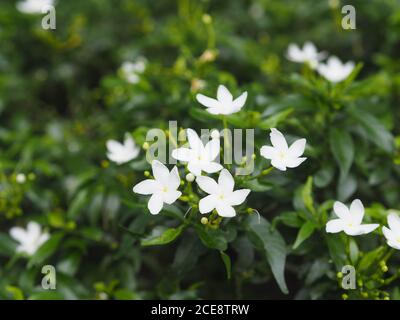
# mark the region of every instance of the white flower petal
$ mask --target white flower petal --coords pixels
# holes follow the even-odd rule
[[[220,171],[223,167],[223,166],[215,162],[208,162],[210,163],[202,164],[201,166],[202,170],[206,172],[207,173],[214,173]]]
[[[23,243],[30,239],[29,238],[26,232],[23,228],[17,227],[12,227],[9,232],[11,237],[17,241],[21,243]]]
[[[232,94],[229,91],[224,85],[219,85],[217,92],[217,97],[218,101],[222,103],[223,105],[227,104],[228,105],[232,102],[233,98]]]
[[[233,207],[226,204],[226,203],[221,202],[217,204],[216,209],[217,212],[219,216],[226,217],[232,217],[236,216],[236,212]]]
[[[234,180],[232,176],[228,170],[227,169],[223,169],[220,173],[219,175],[218,182],[219,188],[220,188],[225,192],[232,192],[234,188]]]
[[[191,149],[187,148],[179,148],[172,150],[171,156],[177,160],[182,161],[188,162],[192,157],[193,152]]]
[[[306,139],[303,138],[303,139],[296,140],[290,147],[288,151],[289,151],[289,156],[292,158],[297,158],[301,156],[304,152],[306,143]]]
[[[220,140],[218,139],[213,139],[207,143],[205,147],[206,154],[206,158],[210,161],[212,161],[217,157],[220,152]]]
[[[400,236],[400,217],[397,215],[393,213],[391,213],[390,215],[389,213],[387,220],[388,220],[388,224],[391,230]]]
[[[169,190],[168,192],[164,194],[163,198],[163,202],[168,203],[166,204],[171,204],[175,202],[182,194],[180,191],[174,190]]]
[[[244,92],[237,98],[233,101],[233,108],[235,112],[240,110],[244,105],[246,101],[247,97],[247,92]]]
[[[395,242],[396,240],[396,234],[390,229],[384,226],[383,228],[382,226],[382,231],[385,237],[388,241],[392,241]],[[400,235],[399,236],[400,238]]]
[[[276,148],[278,152],[284,152],[286,153],[288,149],[288,146],[286,140],[283,135],[280,131],[274,128],[271,129],[270,137],[272,145]]]
[[[239,205],[243,203],[245,201],[251,190],[249,189],[240,189],[231,193],[227,199],[227,203],[232,206]]]
[[[350,215],[349,209],[342,203],[338,201],[337,200],[334,204],[333,208],[335,213],[339,218],[344,220],[349,219]]]
[[[267,159],[272,159],[276,157],[277,155],[276,149],[274,147],[268,146],[262,146],[260,150],[260,155]]]
[[[285,163],[286,167],[290,168],[294,168],[297,167],[307,159],[306,157],[302,157],[298,158],[289,158],[285,160]]]
[[[397,242],[393,241],[389,241],[391,240],[387,241],[387,244],[391,247],[395,249],[400,250],[400,242],[396,241]]]
[[[219,188],[218,184],[212,178],[205,176],[199,176],[196,178],[196,182],[201,189],[205,192],[209,194],[214,194],[218,192]]]
[[[219,104],[218,100],[208,97],[202,94],[197,94],[196,97],[197,101],[204,106],[208,108],[213,108],[218,109],[220,106],[220,102]]]
[[[153,175],[156,181],[160,182],[161,184],[166,185],[168,184],[169,176],[170,173],[167,167],[159,161],[157,160],[153,160],[152,163],[152,169]]]
[[[119,142],[115,140],[109,140],[106,142],[106,146],[109,152],[112,153],[120,153],[123,149],[123,145]]]
[[[160,183],[152,179],[148,179],[143,181],[142,181],[137,184],[133,187],[133,192],[138,194],[145,195],[149,195],[154,193],[158,190],[160,189]]]
[[[28,223],[27,228],[27,232],[30,238],[33,239],[37,239],[40,237],[41,233],[41,226],[37,223],[33,221],[32,221]]]
[[[331,233],[336,233],[340,232],[344,230],[344,225],[342,220],[340,219],[335,219],[328,221],[328,223],[326,225],[326,232]]]
[[[359,199],[355,199],[351,204],[350,209],[350,213],[351,217],[355,224],[361,224],[362,220],[364,216],[364,207],[362,203]]]
[[[150,198],[148,204],[148,208],[151,214],[154,215],[158,214],[162,209],[163,205],[163,203],[162,196],[158,193],[154,193]]]
[[[350,227],[346,225],[344,226],[344,230],[346,234],[353,236],[357,235],[361,235],[369,233],[379,227],[379,224],[363,224],[365,225],[361,225]]]
[[[276,168],[282,171],[286,171],[286,163],[278,158],[275,158],[271,160],[271,165]]]
[[[216,197],[214,196],[216,195],[208,195],[200,200],[199,203],[199,212],[203,214],[211,212],[216,206],[218,202]]]
[[[209,109],[205,110],[211,114],[216,115],[222,114],[221,109],[222,108],[208,108]]]
[[[201,174],[201,165],[197,163],[191,162],[189,162],[187,167],[189,171],[195,175],[196,176],[200,176]]]
[[[180,183],[180,179],[179,172],[176,166],[175,165],[169,174],[168,187],[173,189],[177,189],[179,187]]]
[[[186,130],[187,136],[190,146],[191,149],[195,150],[197,154],[202,153],[204,153],[204,146],[201,140],[197,134],[194,130],[189,128],[189,129]]]

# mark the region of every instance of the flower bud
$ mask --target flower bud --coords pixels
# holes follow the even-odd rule
[[[200,221],[203,225],[209,224],[208,223],[209,221],[207,217],[202,217]]]
[[[211,131],[211,138],[214,139],[220,139],[220,134],[218,130],[215,129]]]
[[[342,272],[338,272],[337,274],[337,278],[339,278],[339,279],[343,278],[343,273]]]
[[[150,176],[150,172],[146,170],[145,172],[144,170],[144,175],[145,177],[149,177]]]
[[[347,300],[348,299],[348,295],[346,294],[342,294],[342,298],[343,300]]]
[[[186,181],[191,182],[193,182],[195,180],[195,176],[191,173],[188,173],[186,176]]]
[[[16,182],[20,184],[22,184],[26,182],[26,178],[25,174],[21,173],[20,173],[16,175]]]
[[[210,24],[212,21],[212,17],[208,14],[203,14],[202,19],[203,23],[206,24]]]
[[[148,142],[144,142],[142,146],[142,147],[144,150],[148,150],[150,146]]]

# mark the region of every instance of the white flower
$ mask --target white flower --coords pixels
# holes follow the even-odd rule
[[[113,140],[108,140],[106,144],[108,150],[107,155],[108,159],[118,164],[122,164],[130,161],[137,157],[139,153],[140,148],[136,146],[135,142],[129,134],[125,134],[125,140],[123,144],[117,141]]]
[[[220,173],[218,183],[210,177],[204,176],[198,176],[195,181],[202,190],[209,194],[209,195],[201,199],[199,203],[199,207],[200,213],[204,214],[216,209],[219,216],[226,217],[234,217],[237,211],[232,207],[243,203],[250,192],[250,189],[242,189],[234,191],[234,179],[228,170],[224,169]]]
[[[196,97],[197,101],[206,107],[208,112],[215,115],[228,115],[240,111],[244,105],[246,101],[247,97],[247,92],[242,93],[239,97],[234,100],[232,95],[226,87],[220,84],[217,91],[217,99],[211,98],[206,96],[202,94],[197,94]]]
[[[17,8],[20,12],[28,14],[37,14],[44,13],[43,10],[45,10],[50,6],[54,6],[54,0],[26,0],[17,3]]]
[[[326,56],[326,52],[318,52],[314,44],[310,42],[306,42],[301,50],[297,45],[292,43],[288,46],[287,55],[287,59],[294,62],[299,63],[308,63],[313,70],[318,67],[319,61],[323,60]]]
[[[49,239],[49,234],[41,231],[41,227],[38,223],[34,222],[29,222],[26,230],[22,228],[18,227],[14,227],[10,229],[10,236],[21,244],[17,247],[17,252],[25,253],[29,255],[33,255],[41,245]]]
[[[384,227],[382,229],[383,233],[387,241],[387,244],[392,247],[396,249],[400,250],[400,217],[394,213],[390,213],[387,219],[389,227],[390,228]]]
[[[20,184],[22,184],[26,182],[26,175],[22,173],[20,173],[16,175],[16,182]]]
[[[139,78],[139,74],[144,72],[146,65],[146,59],[142,57],[139,57],[134,63],[132,62],[124,62],[121,67],[122,74],[125,79],[130,83],[134,84],[139,82],[140,76]]]
[[[281,132],[274,128],[271,128],[270,139],[273,146],[262,146],[260,150],[260,154],[265,158],[271,160],[271,165],[279,170],[286,171],[286,168],[294,168],[298,166],[308,158],[300,157],[304,152],[305,147],[306,143],[306,139],[302,139],[296,140],[289,148],[285,138]]]
[[[167,167],[157,160],[153,160],[152,165],[152,171],[155,179],[148,179],[141,182],[134,186],[133,192],[144,195],[152,195],[148,203],[148,208],[151,214],[156,215],[161,211],[164,203],[171,204],[175,202],[180,197],[182,193],[177,190],[180,184],[180,179],[178,170],[176,165],[170,172]]]
[[[337,200],[334,204],[334,211],[338,219],[334,219],[329,221],[326,226],[326,232],[331,233],[337,233],[343,231],[348,235],[352,236],[366,234],[371,232],[376,229],[380,225],[376,224],[361,224],[364,216],[364,206],[360,200],[356,199],[351,204],[350,209],[342,203]]]
[[[196,176],[201,175],[201,172],[204,171],[208,173],[214,173],[220,171],[223,167],[219,163],[213,162],[219,154],[220,150],[220,139],[213,139],[204,146],[201,140],[195,131],[191,129],[187,129],[187,135],[190,147],[191,148],[183,148],[185,147],[174,149],[172,152],[172,157],[180,161],[188,162],[188,170]]]
[[[335,83],[341,81],[345,79],[350,75],[353,70],[355,66],[354,62],[350,61],[344,64],[335,56],[331,56],[328,60],[326,64],[320,64],[316,70],[325,78],[330,81]]]

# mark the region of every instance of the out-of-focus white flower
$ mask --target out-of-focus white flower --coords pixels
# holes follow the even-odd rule
[[[202,94],[197,94],[196,98],[199,103],[206,107],[208,112],[215,115],[228,115],[240,111],[244,105],[246,101],[247,97],[247,92],[242,93],[239,97],[234,100],[232,95],[226,87],[220,84],[217,91],[217,99],[211,98],[206,96]]]
[[[54,6],[54,0],[24,0],[26,1],[22,1],[18,2],[16,6],[19,11],[23,13],[30,14],[40,14],[50,6]]]
[[[245,200],[250,192],[250,189],[242,189],[234,191],[234,179],[228,170],[224,169],[220,172],[218,183],[212,178],[205,176],[198,176],[195,181],[202,190],[209,194],[209,195],[201,199],[199,203],[199,211],[203,214],[208,213],[215,209],[220,216],[225,217],[233,217],[237,214],[233,206],[242,204]]]
[[[331,233],[337,233],[343,231],[348,235],[352,236],[366,234],[371,232],[377,228],[380,224],[361,224],[364,216],[364,207],[362,203],[358,198],[351,203],[350,209],[345,205],[337,200],[334,204],[334,211],[338,219],[329,220],[326,226],[326,232]]]
[[[108,140],[106,144],[108,150],[107,155],[108,159],[118,164],[122,164],[130,161],[136,158],[139,154],[140,148],[136,146],[135,142],[129,134],[125,134],[125,140],[123,144],[115,140]]]
[[[298,45],[292,43],[288,46],[287,55],[287,59],[294,62],[299,63],[309,63],[310,67],[314,69],[318,66],[320,61],[326,57],[326,52],[318,52],[315,46],[312,42],[306,42],[301,50]]]
[[[122,64],[121,69],[123,77],[130,83],[135,84],[139,82],[140,78],[140,74],[143,73],[146,67],[146,60],[144,57],[140,57],[135,61],[137,62],[131,62],[127,61]]]
[[[172,152],[172,157],[180,161],[188,162],[188,170],[196,176],[201,175],[201,172],[204,171],[208,173],[213,173],[217,172],[223,168],[219,163],[213,162],[219,154],[220,150],[220,143],[219,139],[213,139],[204,146],[201,140],[195,131],[190,128],[186,130],[190,148],[183,148],[185,147],[174,149]]]
[[[29,255],[33,255],[41,245],[49,239],[49,234],[41,231],[41,226],[37,223],[32,221],[28,223],[27,228],[28,229],[24,229],[19,227],[14,227],[10,229],[10,236],[20,243],[17,248],[17,252],[24,253]]]
[[[26,175],[22,173],[20,173],[16,175],[16,182],[20,184],[22,184],[26,182]]]
[[[387,244],[391,247],[395,249],[400,250],[400,217],[394,213],[390,213],[387,219],[389,227],[389,228],[385,227],[385,225],[382,229],[384,235],[387,241]]]
[[[154,178],[145,180],[139,183],[133,187],[133,192],[143,195],[151,195],[150,199],[148,203],[148,208],[151,214],[156,215],[161,211],[164,203],[171,204],[175,202],[180,197],[182,193],[177,190],[180,184],[180,179],[178,170],[176,165],[170,172],[167,167],[157,160],[153,160],[152,165],[152,170]]]
[[[346,63],[342,63],[336,56],[331,56],[328,60],[326,64],[322,63],[318,65],[317,71],[325,78],[331,82],[341,82],[349,76],[353,70],[355,66],[354,62],[350,61]]]
[[[302,157],[301,156],[304,152],[305,147],[306,143],[306,139],[302,139],[296,140],[289,148],[285,138],[281,132],[274,128],[271,128],[270,139],[273,146],[262,146],[260,150],[260,154],[265,158],[271,160],[271,165],[279,170],[286,171],[286,168],[294,168],[298,166],[308,158]]]

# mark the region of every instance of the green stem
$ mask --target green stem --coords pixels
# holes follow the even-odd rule
[[[261,173],[255,176],[249,178],[248,180],[252,180],[260,178],[260,177],[268,175],[273,169],[274,167],[273,168],[272,166],[268,168],[261,171]]]

